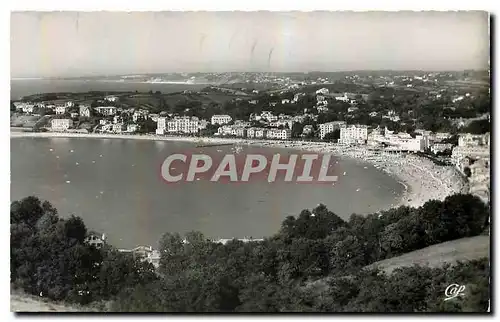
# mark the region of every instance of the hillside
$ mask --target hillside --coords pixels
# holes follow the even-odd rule
[[[406,267],[416,265],[426,266],[434,268],[441,267],[447,263],[452,264],[461,261],[475,260],[489,256],[490,236],[482,235],[478,236],[459,239],[434,245],[385,260],[379,261],[365,267],[367,270],[376,267],[390,274],[395,269],[401,267]],[[332,278],[331,276],[308,283],[307,287],[315,288],[318,291],[324,291],[327,287],[326,282]]]
[[[415,264],[433,267],[439,267],[446,263],[453,263],[459,261],[465,261],[477,259],[484,257],[489,257],[490,236],[478,236],[450,241],[434,245],[399,256],[380,261],[366,267],[371,268],[377,267],[389,273],[398,267],[407,266],[411,266]]]

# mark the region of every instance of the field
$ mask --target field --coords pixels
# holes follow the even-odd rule
[[[11,291],[10,306],[10,311],[13,312],[23,313],[34,312],[96,312],[100,310],[94,307],[87,307],[73,306],[61,303],[50,302],[36,296],[28,295],[18,291]]]
[[[490,236],[484,235],[459,239],[434,245],[395,257],[377,262],[365,267],[368,269],[377,267],[389,274],[395,269],[399,267],[406,267],[416,265],[427,266],[432,268],[441,267],[447,263],[451,264],[462,261],[476,260],[485,257],[489,257],[490,245]],[[312,287],[318,291],[324,290],[327,286],[326,282],[331,278],[327,277],[326,278],[314,281],[308,284],[308,287]]]
[[[451,263],[459,261],[465,261],[477,259],[484,257],[489,257],[490,245],[490,236],[481,235],[473,237],[455,240],[431,246],[395,257],[371,264],[367,268],[377,267],[389,273],[398,267],[407,266],[411,266],[415,264],[432,267],[439,267],[446,263]]]

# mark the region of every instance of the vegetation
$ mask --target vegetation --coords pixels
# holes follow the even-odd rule
[[[305,209],[298,217],[286,217],[278,233],[262,242],[244,242],[233,240],[224,245],[212,242],[198,232],[190,232],[183,237],[175,233],[165,233],[158,244],[161,256],[159,269],[156,273],[150,264],[117,251],[111,246],[98,250],[84,242],[87,230],[81,218],[60,219],[50,203],[41,201],[33,196],[11,203],[11,283],[29,293],[53,299],[83,304],[111,299],[113,311],[140,312],[310,312],[381,312],[486,311],[489,295],[489,268],[487,259],[457,264],[452,267],[436,268],[414,267],[400,268],[390,275],[363,268],[374,262],[445,241],[481,234],[488,225],[489,209],[478,198],[470,195],[453,195],[442,201],[430,201],[419,208],[402,207],[366,216],[353,215],[346,222],[322,205],[310,211]],[[444,290],[451,282],[467,285],[467,298],[443,302]]]

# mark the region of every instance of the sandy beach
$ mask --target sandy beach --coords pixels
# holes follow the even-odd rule
[[[399,202],[387,206],[390,208],[402,205],[417,207],[432,199],[442,200],[449,195],[457,193],[467,193],[469,189],[465,181],[453,166],[439,166],[427,159],[414,155],[386,153],[366,149],[365,147],[349,147],[323,142],[280,141],[260,140],[251,140],[239,138],[192,137],[174,136],[140,135],[114,134],[57,133],[53,132],[17,132],[11,131],[11,138],[32,137],[52,138],[56,137],[73,138],[129,139],[146,140],[179,141],[203,144],[234,144],[293,149],[322,153],[330,153],[343,158],[350,158],[377,168],[398,180],[406,188]]]

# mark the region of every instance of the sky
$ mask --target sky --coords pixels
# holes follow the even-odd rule
[[[263,12],[12,12],[11,17],[11,78],[24,77],[51,77],[184,72],[268,71],[273,72],[334,71],[390,69],[395,70],[444,70],[487,69],[489,60],[489,35],[488,14],[484,12]]]

